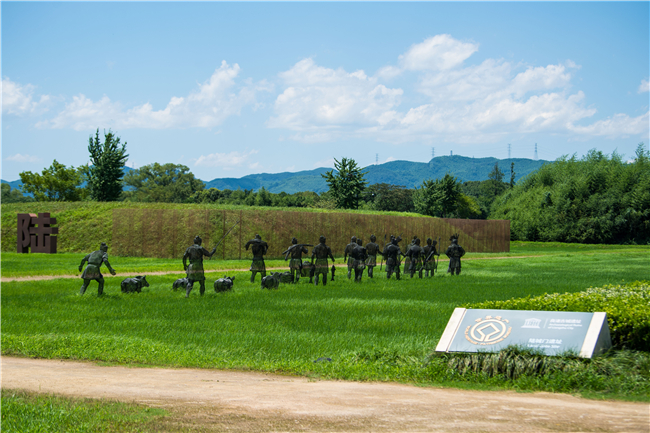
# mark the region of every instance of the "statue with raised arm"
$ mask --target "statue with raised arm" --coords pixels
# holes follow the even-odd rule
[[[418,272],[419,278],[422,278],[422,263],[424,258],[424,251],[422,247],[420,247],[420,239],[416,238],[404,255],[410,259],[410,264],[408,270],[412,279],[416,271]]]
[[[306,246],[313,246],[306,244],[298,244],[298,241],[296,237],[292,237],[292,245],[285,251],[283,253],[285,256],[285,261],[291,256],[290,265],[289,263],[290,268],[289,272],[291,273],[293,283],[297,283],[300,277],[302,268],[302,253],[307,254],[308,252]]]
[[[322,276],[324,286],[326,285],[329,268],[328,267],[328,256],[334,262],[335,260],[333,256],[331,248],[325,244],[326,240],[325,236],[320,236],[319,240],[319,244],[312,249],[312,253],[311,262],[314,267],[315,285],[317,286],[319,282],[319,276]]]
[[[352,266],[353,260],[351,256],[350,257],[351,252],[357,245],[356,240],[356,236],[352,236],[351,241],[345,248],[344,251],[344,259],[343,257],[344,262],[347,260],[348,275],[348,279],[351,279],[351,276],[353,268]]]
[[[264,257],[268,249],[268,244],[264,242],[259,234],[256,234],[254,239],[248,241],[245,245],[245,248],[247,251],[250,245],[253,254],[253,258],[250,270],[252,272],[251,277],[251,283],[253,283],[255,279],[255,275],[259,272],[263,279],[266,275],[266,270],[265,266]]]
[[[368,277],[373,279],[373,268],[376,267],[376,258],[380,248],[376,242],[376,237],[373,233],[370,237],[370,242],[365,246],[367,257],[366,261],[366,265],[368,270]]]
[[[446,254],[450,259],[448,273],[459,275],[461,271],[461,257],[465,255],[465,251],[458,243],[459,234],[455,234],[450,237],[451,245],[446,249]]]
[[[98,282],[98,296],[103,295],[104,279],[100,271],[100,268],[102,264],[106,265],[112,275],[117,274],[111,266],[109,262],[107,253],[108,247],[106,243],[102,242],[99,250],[93,252],[87,255],[83,258],[79,267],[79,272],[83,271],[81,277],[84,281],[80,291],[80,295],[84,294],[91,280],[94,280]],[[84,270],[83,267],[86,262],[88,262],[88,264]]]
[[[424,266],[424,276],[429,277],[429,273],[431,274],[430,276],[433,277],[434,273],[437,268],[437,264],[434,256],[440,256],[436,248],[437,241],[427,238],[427,245],[423,248],[425,257]]]
[[[366,249],[363,247],[361,238],[357,238],[356,242],[357,244],[355,248],[353,248],[350,254],[353,260],[353,268],[355,276],[355,282],[361,282],[362,277],[365,266],[365,261],[367,257]]]
[[[386,258],[387,270],[387,279],[390,279],[393,272],[395,272],[397,281],[400,279],[400,260],[403,255],[400,248],[398,244],[401,239],[402,238],[398,236],[397,238],[391,235],[390,242],[383,250],[382,255]]]
[[[203,257],[205,256],[210,257],[216,253],[216,245],[211,252],[201,246],[203,240],[197,235],[194,239],[194,244],[187,248],[182,258],[184,270],[187,272],[186,294],[186,298],[188,298],[193,287],[194,282],[199,282],[200,286],[200,295],[203,296],[205,292],[205,280],[203,264]]]

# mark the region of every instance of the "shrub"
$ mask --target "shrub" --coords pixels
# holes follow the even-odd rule
[[[614,348],[646,351],[650,351],[650,281],[638,281],[622,285],[609,285],[599,288],[590,288],[582,292],[558,294],[546,294],[535,297],[516,298],[503,301],[490,301],[466,305],[469,308],[492,309],[562,311],[591,312],[606,312]]]

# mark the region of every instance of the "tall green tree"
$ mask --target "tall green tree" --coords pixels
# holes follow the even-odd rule
[[[153,163],[131,171],[124,176],[124,183],[130,190],[124,191],[125,201],[150,202],[181,203],[192,201],[190,197],[198,198],[197,192],[204,190],[204,183],[200,180],[195,178],[187,166],[170,163],[165,164]]]
[[[82,170],[72,167],[67,167],[56,160],[54,160],[51,166],[43,170],[41,174],[30,172],[32,171],[21,172],[20,176],[22,184],[21,188],[23,192],[32,194],[37,201],[78,201],[85,197],[85,190],[81,187],[84,177]]]
[[[99,136],[99,129],[97,129],[94,139],[90,135],[88,149],[90,156],[91,166],[87,168],[88,184],[91,198],[96,201],[116,201],[121,198],[123,187],[122,180],[124,173],[124,167],[128,157],[126,153],[126,142],[120,143],[121,139],[112,133],[110,129],[108,133],[104,132],[104,142],[102,143]]]
[[[450,218],[456,217],[460,199],[462,194],[460,182],[448,173],[442,179],[430,180],[425,180],[419,188],[417,188],[413,194],[413,200],[415,211],[421,214],[439,217]]]
[[[321,175],[326,181],[329,187],[330,194],[335,201],[337,208],[350,209],[358,209],[360,199],[367,184],[364,178],[366,173],[357,164],[353,159],[342,158],[340,162],[335,159],[335,165],[336,174],[333,169],[326,173]]]
[[[369,204],[371,209],[379,211],[413,212],[414,208],[412,196],[413,190],[400,185],[394,185],[383,183],[369,185],[364,192],[364,201]]]

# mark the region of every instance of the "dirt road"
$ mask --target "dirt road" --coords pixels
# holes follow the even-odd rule
[[[561,394],[470,391],[419,387],[398,384],[333,381],[314,381],[306,378],[246,372],[185,369],[107,367],[85,362],[79,362],[2,357],[2,387],[73,396],[111,399],[169,409],[176,426],[213,430],[244,431],[367,431],[380,432],[413,431],[458,432],[650,432],[650,404],[588,400]]]

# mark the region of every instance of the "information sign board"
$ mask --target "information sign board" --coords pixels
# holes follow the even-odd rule
[[[516,310],[500,310],[456,308],[450,319],[436,350],[447,352],[497,352],[509,346],[515,345],[526,348],[537,350],[547,355],[558,355],[569,352],[575,353],[582,357],[590,358],[606,350],[611,347],[611,339],[605,313],[563,312]]]

